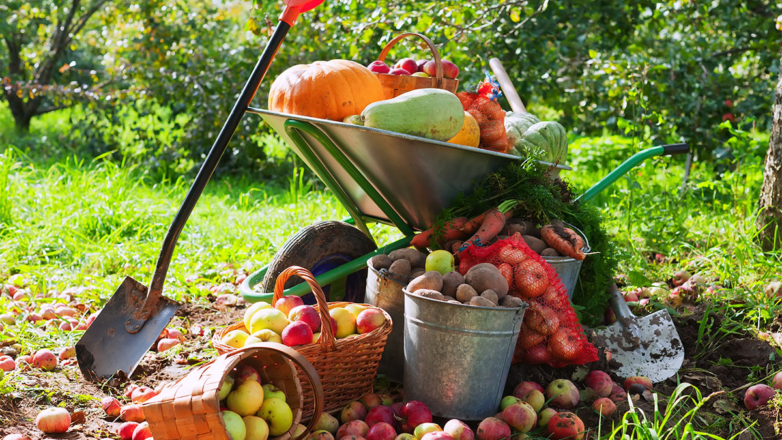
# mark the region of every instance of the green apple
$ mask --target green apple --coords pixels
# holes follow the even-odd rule
[[[503,411],[506,407],[511,405],[515,403],[523,401],[523,400],[514,396],[506,396],[501,400],[500,407],[500,411]]]
[[[263,402],[263,389],[261,385],[254,380],[246,380],[234,390],[229,393],[226,402],[228,409],[242,416],[252,415],[258,411]]]
[[[290,430],[293,422],[293,414],[290,408],[285,401],[277,398],[272,398],[264,401],[257,413],[257,415],[265,420],[270,425],[270,434],[273,436],[279,436]]]
[[[222,415],[225,426],[229,436],[233,440],[245,440],[246,436],[246,428],[245,424],[240,416],[234,412],[230,411],[222,411],[221,415]]]
[[[265,302],[261,301],[254,304],[249,308],[245,312],[243,320],[246,328],[249,330],[252,316],[259,310],[268,308],[272,308],[272,306]]]
[[[429,254],[426,259],[425,266],[425,271],[436,271],[443,275],[444,275],[455,270],[454,265],[454,257],[450,252],[443,250],[438,250]]]
[[[335,336],[338,338],[343,338],[356,333],[356,316],[346,309],[341,307],[337,307],[328,311],[332,318],[334,318],[337,323],[337,332]]]
[[[234,330],[229,332],[221,338],[221,342],[234,348],[242,348],[244,345],[246,340],[250,335],[241,330]]]
[[[251,336],[258,338],[261,342],[268,342],[283,343],[280,335],[269,329],[264,329],[259,331],[252,334]]]
[[[411,75],[412,76],[424,77],[428,78],[431,77],[430,75],[424,72],[416,72]]]
[[[262,386],[264,393],[264,400],[272,398],[278,398],[285,402],[287,401],[285,393],[283,391],[272,384],[266,384]]]
[[[279,310],[272,308],[257,310],[251,318],[250,327],[249,329],[252,334],[264,329],[269,329],[280,335],[285,328],[289,323],[289,321],[285,314]]]
[[[424,435],[430,432],[442,431],[442,428],[438,425],[434,423],[422,423],[417,426],[414,430],[414,434],[417,440],[421,440]]]
[[[323,412],[317,422],[313,428],[313,431],[319,431],[323,430],[327,431],[332,434],[336,434],[339,427],[339,421],[330,414]]]
[[[245,440],[266,440],[269,436],[269,428],[265,420],[259,417],[250,415],[242,418],[246,428],[246,435]]]
[[[545,404],[546,400],[545,396],[539,390],[533,389],[527,392],[524,401],[532,406],[536,413],[541,411],[541,410]]]
[[[232,389],[235,379],[227,375],[222,384],[218,394],[218,400],[223,400],[227,398]]]

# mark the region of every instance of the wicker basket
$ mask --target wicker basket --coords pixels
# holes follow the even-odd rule
[[[327,303],[323,292],[312,274],[306,269],[294,265],[284,271],[276,278],[273,303],[281,298],[285,283],[290,276],[299,276],[310,285],[317,301],[321,319],[321,334],[319,342],[295,347],[315,368],[323,385],[324,413],[339,409],[349,402],[355,400],[372,391],[377,369],[388,337],[392,329],[392,318],[380,308],[386,319],[384,325],[368,333],[337,340],[332,331],[328,310],[350,304],[346,302]],[[212,342],[219,353],[225,353],[236,349],[220,342],[221,337],[232,330],[247,330],[242,321],[215,332]],[[302,381],[304,396],[304,407],[309,408],[315,396],[315,391],[310,385]],[[304,418],[313,415],[305,410]],[[361,304],[369,308],[378,308],[368,304]]]
[[[287,402],[293,412],[294,418],[291,430],[270,440],[289,440],[302,419],[305,412],[303,390],[299,377],[303,376],[310,391],[321,388],[320,380],[314,368],[301,354],[286,346],[274,343],[260,343],[227,353],[204,365],[198,367],[176,382],[165,387],[160,394],[143,405],[143,411],[155,440],[207,440],[230,440],[220,413],[218,394],[224,379],[232,369],[241,362],[257,369],[263,384],[271,383],[285,392]],[[319,393],[309,396],[308,402],[315,406],[308,409],[309,414],[317,414],[311,420],[307,429],[298,439],[304,438],[318,420],[323,407],[323,396]]]
[[[384,88],[385,99],[390,99],[412,90],[428,88],[440,88],[455,93],[458,87],[459,81],[455,79],[443,78],[443,69],[440,55],[433,42],[425,36],[417,33],[403,33],[391,40],[383,49],[378,59],[380,61],[385,61],[386,56],[396,43],[402,39],[410,36],[414,36],[421,39],[426,43],[430,50],[436,65],[436,76],[428,78],[415,76],[385,74],[375,73]]]

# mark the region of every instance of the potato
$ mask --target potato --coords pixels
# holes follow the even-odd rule
[[[496,305],[499,305],[499,301],[498,296],[495,291],[491,290],[487,290],[483,292],[482,292],[480,296],[480,297],[485,298],[489,300]]]
[[[448,302],[455,301],[457,300],[454,297],[445,295],[444,296],[444,300]]]
[[[518,308],[522,306],[524,301],[517,297],[511,295],[507,295],[500,303],[501,306],[507,308]]]
[[[474,297],[478,296],[478,295],[474,288],[468,284],[463,284],[457,287],[456,294],[456,299],[463,303],[467,303]]]
[[[451,272],[447,273],[442,277],[443,281],[442,293],[447,296],[455,297],[456,293],[456,289],[462,284],[464,284],[464,277],[460,273],[456,271]]]
[[[410,292],[415,292],[422,289],[433,290],[439,292],[442,290],[443,284],[443,279],[441,274],[436,271],[429,271],[415,278],[408,284],[407,289]]]
[[[497,304],[496,304],[492,302],[488,299],[478,296],[476,296],[470,300],[469,305],[474,306],[493,307],[497,307]]]
[[[560,256],[559,252],[552,248],[546,248],[539,254],[542,256],[548,256],[553,257]]]
[[[424,267],[425,265],[426,255],[413,248],[407,248],[403,249],[399,249],[391,252],[389,256],[392,260],[396,261],[400,259],[405,259],[409,261],[412,268]]]
[[[461,305],[462,303],[456,300],[450,300],[446,301],[446,302],[454,304],[458,304]]]
[[[395,261],[389,267],[388,271],[398,276],[405,277],[409,278],[412,274],[411,267],[409,261],[402,259]]]
[[[415,278],[422,275],[426,272],[424,268],[417,268],[412,271],[411,278]]]
[[[529,235],[523,235],[522,237],[529,247],[535,252],[539,254],[549,246],[542,240],[533,236]]]
[[[498,299],[504,298],[509,290],[508,282],[497,267],[489,263],[481,263],[470,268],[465,275],[465,282],[474,288],[476,292],[482,292],[488,290],[492,290],[497,293]]]
[[[508,235],[512,235],[516,233],[520,233],[522,235],[529,235],[540,239],[540,231],[533,222],[529,221],[525,221],[517,218],[513,218],[507,221],[507,225]]]
[[[445,297],[439,292],[434,290],[425,289],[421,289],[415,292],[416,294],[426,298],[433,299],[441,301],[445,301]]]
[[[371,267],[377,270],[384,269],[388,269],[392,265],[393,261],[388,255],[380,254],[373,257],[368,261]]]

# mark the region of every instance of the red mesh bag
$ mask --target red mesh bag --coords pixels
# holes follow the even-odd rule
[[[521,298],[530,305],[525,314],[512,363],[541,364],[546,363],[557,369],[569,365],[578,365],[599,360],[597,349],[587,340],[567,295],[566,290],[555,270],[526,244],[521,235],[517,233],[511,237],[497,242],[487,247],[470,246],[462,252],[458,271],[463,275],[473,266],[482,263],[490,263],[497,267],[508,281],[511,295]]]
[[[497,100],[501,93],[497,83],[488,79],[480,84],[476,93],[470,92],[461,92],[457,94],[465,111],[471,114],[477,121],[480,131],[480,148],[505,153],[509,152],[512,146],[508,140],[504,124],[505,114]]]

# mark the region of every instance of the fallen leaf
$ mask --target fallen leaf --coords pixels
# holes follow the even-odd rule
[[[735,413],[740,412],[740,409],[734,404],[732,400],[728,399],[719,399],[713,403],[713,407],[718,414]]]

